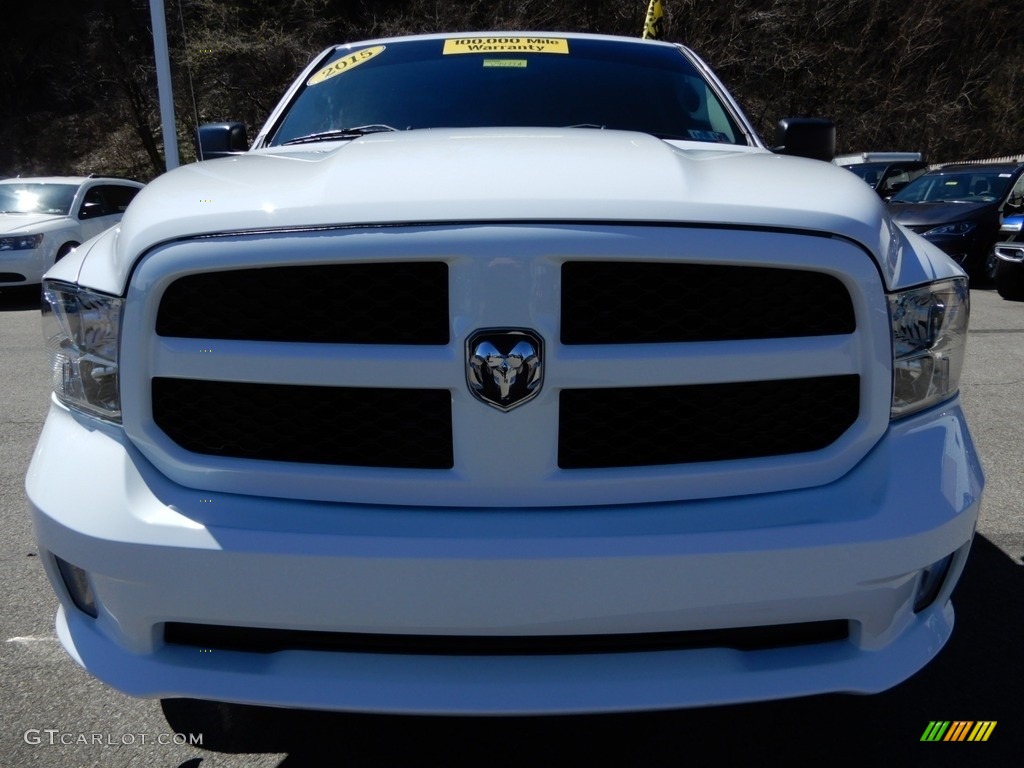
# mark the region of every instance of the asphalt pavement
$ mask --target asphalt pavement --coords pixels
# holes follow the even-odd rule
[[[868,697],[834,695],[752,705],[621,715],[521,718],[407,717],[280,711],[131,699],[92,679],[63,652],[52,630],[56,601],[42,571],[26,511],[23,478],[47,408],[49,385],[34,292],[0,292],[0,605],[0,766],[185,768],[351,766],[533,766],[585,764],[603,766],[759,765],[768,762],[900,765],[1010,766],[1020,764],[1024,749],[1024,708],[1020,704],[1024,626],[1024,481],[1024,303],[1003,302],[992,290],[972,290],[972,320],[961,393],[988,480],[982,515],[969,564],[954,597],[958,620],[951,642],[923,672],[886,693]],[[979,743],[921,742],[930,721],[996,721],[988,742]]]

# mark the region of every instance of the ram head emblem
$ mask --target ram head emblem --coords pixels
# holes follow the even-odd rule
[[[539,392],[543,380],[542,341],[536,333],[524,330],[491,330],[474,333],[467,342],[467,379],[471,392],[480,400],[503,411],[507,411],[529,400]]]

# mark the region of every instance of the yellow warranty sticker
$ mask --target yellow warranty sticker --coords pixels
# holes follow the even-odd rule
[[[560,38],[506,37],[476,37],[474,38],[459,38],[445,40],[443,51],[443,55],[477,53],[518,52],[569,54],[568,40]]]
[[[381,45],[360,50],[336,60],[326,66],[310,77],[306,84],[310,86],[316,85],[336,76],[347,72],[377,56],[385,50],[385,46]]]

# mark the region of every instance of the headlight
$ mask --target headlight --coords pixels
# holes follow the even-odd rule
[[[41,244],[43,237],[42,233],[34,235],[24,235],[0,237],[0,251],[29,250],[38,248]]]
[[[893,337],[893,394],[891,412],[892,417],[904,416],[935,404],[957,393],[965,351],[969,310],[969,296],[966,278],[957,278],[893,294],[888,297]]]
[[[58,398],[66,404],[106,419],[119,422],[121,417],[118,378],[118,341],[122,299],[94,292],[72,285],[45,281],[42,319],[46,348],[51,370],[53,388]]]
[[[923,237],[946,235],[966,235],[975,229],[976,225],[972,222],[959,222],[945,225],[934,228],[923,233]]]

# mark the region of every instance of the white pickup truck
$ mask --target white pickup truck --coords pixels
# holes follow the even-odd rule
[[[68,653],[100,679],[129,694],[338,710],[420,713],[556,713],[671,708],[836,692],[880,692],[917,672],[940,650],[953,629],[950,593],[969,555],[984,479],[957,395],[969,314],[963,271],[928,242],[892,224],[881,201],[860,179],[830,163],[835,129],[824,121],[785,119],[769,150],[717,78],[693,52],[676,44],[585,35],[501,33],[376,40],[333,47],[310,62],[250,145],[237,124],[203,128],[202,152],[226,156],[182,167],[147,185],[116,228],[79,247],[46,275],[44,325],[55,391],[26,485],[42,559],[59,598],[57,632]]]

